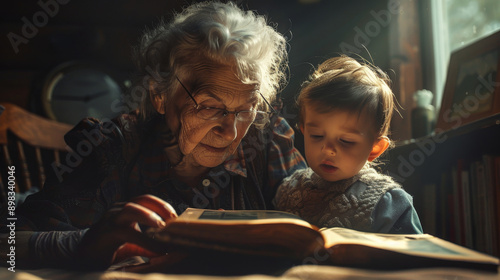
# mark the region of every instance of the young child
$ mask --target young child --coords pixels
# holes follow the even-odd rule
[[[319,65],[309,81],[304,83],[298,98],[300,113],[299,126],[304,136],[305,156],[310,168],[299,170],[284,180],[277,192],[274,202],[277,209],[297,214],[307,221],[320,227],[343,227],[363,231],[385,233],[422,233],[421,225],[417,214],[412,204],[412,197],[388,176],[376,172],[369,164],[388,148],[390,142],[387,136],[394,107],[394,96],[388,85],[389,77],[378,68],[361,64],[354,59],[344,56],[329,59]]]

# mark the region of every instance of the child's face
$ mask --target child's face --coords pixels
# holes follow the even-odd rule
[[[376,139],[376,135],[372,120],[365,115],[339,110],[332,111],[327,113],[318,113],[311,105],[306,105],[304,122],[301,128],[304,135],[305,147],[305,153],[307,161],[312,170],[324,179],[328,181],[336,181],[349,178],[357,174],[366,163],[371,152]]]

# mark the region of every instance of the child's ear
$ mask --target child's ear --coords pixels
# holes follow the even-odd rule
[[[302,123],[300,123],[299,126],[299,128],[302,134],[304,134],[304,127]]]
[[[149,86],[150,100],[156,110],[159,114],[165,114],[164,101],[164,95],[160,93],[157,93],[155,89],[154,84],[155,83],[151,82],[150,81]]]
[[[389,141],[388,137],[384,136],[381,136],[383,137],[378,138],[374,144],[370,153],[369,158],[368,156],[368,161],[372,161],[382,154],[389,146]]]

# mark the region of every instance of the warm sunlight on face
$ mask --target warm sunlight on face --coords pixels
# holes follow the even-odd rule
[[[207,167],[213,167],[222,163],[234,152],[249,128],[252,122],[244,122],[235,120],[235,115],[231,114],[218,120],[206,120],[196,116],[196,110],[193,106],[194,104],[185,91],[181,87],[177,107],[181,108],[181,112],[179,134],[179,146],[183,154],[193,158],[199,165]],[[224,109],[231,111],[254,110],[258,100],[258,96],[255,90],[255,85],[251,85],[243,84],[236,76],[230,67],[221,67],[216,71],[198,71],[196,74],[200,76],[203,81],[202,85],[192,89],[193,94],[196,101],[200,106]]]
[[[337,110],[326,113],[319,113],[310,105],[306,105],[303,126],[301,129],[304,135],[305,153],[307,161],[312,170],[327,181],[336,181],[349,178],[357,174],[366,163],[376,139],[376,135],[372,120],[371,120],[363,114],[353,113],[340,110]]]

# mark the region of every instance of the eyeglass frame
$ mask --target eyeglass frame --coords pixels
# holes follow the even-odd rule
[[[187,88],[181,81],[178,76],[175,76],[177,80],[192,100],[194,103],[194,107],[196,110],[205,109],[214,109],[222,111],[223,113],[222,117],[212,120],[216,120],[221,119],[225,117],[229,114],[234,114],[236,119],[237,119],[239,113],[241,112],[245,112],[252,111],[252,110],[230,111],[229,110],[212,107],[205,106],[200,108],[201,105],[199,105],[192,94]],[[259,112],[267,114],[269,119],[270,119],[271,114],[277,114],[277,112],[270,104],[260,91],[258,91],[260,95],[263,99],[266,104],[271,108],[272,112],[268,112],[257,110],[253,111],[255,112]],[[207,119],[205,120],[209,120],[211,119]],[[256,120],[252,121],[253,122]]]

